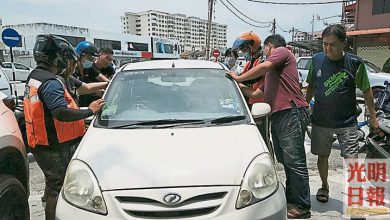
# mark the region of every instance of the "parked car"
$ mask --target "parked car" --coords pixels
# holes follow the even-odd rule
[[[0,92],[4,93],[7,96],[11,96],[11,89],[8,77],[7,76],[7,75],[2,67],[0,67]]]
[[[28,159],[20,130],[13,112],[10,108],[13,108],[15,104],[12,98],[8,98],[4,93],[0,92],[0,219],[29,219],[29,206],[28,202],[29,188],[29,176]]]
[[[253,104],[252,115],[236,82],[226,76],[224,67],[216,62],[192,60],[160,60],[128,64],[115,75],[104,96],[106,103],[105,107],[93,121],[69,164],[61,194],[58,200],[56,214],[56,219],[213,219],[217,220],[274,219],[286,219],[286,202],[283,186],[278,180],[272,158],[255,124],[255,118],[262,118],[270,113],[270,105],[263,103]]]
[[[32,70],[32,68],[20,63],[14,62],[15,70],[15,80],[24,82],[26,81],[28,76]],[[13,80],[12,65],[12,63],[10,62],[4,62],[3,61],[2,66],[5,71],[7,75],[10,80]]]
[[[384,82],[386,81],[390,82],[390,75],[389,73],[385,73],[378,67],[374,64],[367,60],[364,60],[365,65],[367,70],[368,76],[372,90],[375,98],[381,89],[385,88]],[[309,70],[309,66],[311,59],[311,57],[299,57],[297,60],[297,66],[299,73],[300,80],[302,87],[306,87],[307,85],[306,80]],[[363,93],[358,89],[356,90],[357,96],[358,97],[363,97]]]

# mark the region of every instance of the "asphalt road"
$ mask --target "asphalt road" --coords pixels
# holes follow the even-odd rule
[[[318,202],[315,198],[315,194],[321,185],[321,182],[317,170],[316,157],[310,153],[310,139],[306,138],[305,146],[307,154],[307,160],[309,171],[309,175],[311,192],[312,214],[312,219],[326,220],[331,219],[341,219],[343,210],[342,196],[343,180],[342,159],[340,156],[340,151],[337,147],[337,143],[335,144],[330,157],[329,177],[330,193],[330,198],[328,203],[324,204]],[[44,181],[43,174],[36,162],[31,162],[30,165],[30,198],[29,198],[31,218],[33,220],[44,220],[44,209],[40,199],[43,194],[44,186]],[[278,164],[277,167],[278,178],[284,183],[285,179],[284,171],[282,165]]]

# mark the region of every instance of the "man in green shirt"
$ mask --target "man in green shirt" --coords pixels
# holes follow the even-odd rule
[[[341,155],[345,158],[357,158],[358,154],[358,136],[356,112],[356,86],[363,91],[364,99],[369,111],[370,119],[369,124],[372,131],[378,130],[378,124],[374,107],[374,101],[372,92],[364,63],[361,58],[343,51],[346,39],[346,30],[340,25],[331,25],[322,32],[324,52],[314,55],[311,62],[309,72],[307,79],[308,87],[306,100],[309,104],[314,95],[315,103],[311,117],[312,127],[311,148],[311,152],[318,157],[317,165],[322,182],[322,186],[318,191],[316,197],[319,202],[327,202],[329,197],[329,186],[327,181],[328,173],[328,159],[331,152],[331,148],[333,140],[333,135],[336,134],[341,148]]]

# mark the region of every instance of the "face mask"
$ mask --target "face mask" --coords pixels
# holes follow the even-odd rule
[[[87,61],[83,62],[83,66],[85,69],[90,68],[92,67],[93,63],[92,61],[86,60]]]
[[[235,58],[231,57],[226,57],[225,59],[225,63],[229,66],[234,66],[236,61]]]
[[[246,61],[251,61],[252,57],[252,56],[251,52],[247,52],[244,56]]]

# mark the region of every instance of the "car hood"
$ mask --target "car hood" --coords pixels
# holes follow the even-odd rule
[[[193,128],[159,129],[106,129],[90,127],[74,157],[87,163],[95,174],[102,189],[103,190],[163,187],[221,185],[240,185],[246,169],[255,156],[266,151],[266,147],[255,125],[237,125],[233,126]]]
[[[389,81],[390,83],[390,74],[388,73],[372,73],[368,75],[370,76],[369,77],[370,83],[372,87],[377,86],[379,86],[384,87],[384,83],[385,81]]]

